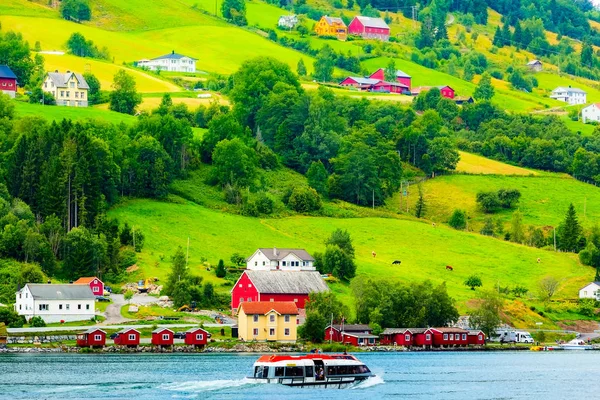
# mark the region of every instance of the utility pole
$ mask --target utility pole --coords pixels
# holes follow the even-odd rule
[[[554,250],[556,253],[557,248],[556,250],[556,229],[554,226],[553,230],[554,246]]]
[[[413,28],[416,29],[416,21],[417,7],[418,6],[415,5],[411,6],[412,12]]]
[[[403,209],[402,205],[403,193],[403,181],[401,180],[400,194],[399,198],[400,197],[400,211],[401,213]]]
[[[190,240],[189,236],[187,242],[186,261],[186,271],[188,267],[189,250]]]
[[[406,211],[408,214],[409,210],[409,182],[407,182],[406,193],[407,193],[406,198],[407,196],[406,205]]]

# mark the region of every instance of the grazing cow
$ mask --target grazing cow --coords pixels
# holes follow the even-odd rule
[[[392,262],[392,265],[397,265],[401,264],[401,261],[400,260],[396,260]]]
[[[374,259],[376,256],[376,252],[374,251],[372,251],[372,255]]]
[[[446,266],[446,270],[453,271],[453,267],[448,265]]]
[[[537,258],[537,263],[540,263],[541,262],[541,258]]]

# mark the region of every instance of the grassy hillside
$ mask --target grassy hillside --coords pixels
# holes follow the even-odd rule
[[[534,290],[539,279],[547,275],[555,275],[564,280],[559,296],[573,297],[576,289],[593,276],[592,268],[580,266],[575,256],[550,252],[513,244],[475,234],[462,232],[440,226],[436,227],[418,221],[374,218],[344,219],[309,217],[295,217],[276,219],[257,219],[233,215],[211,210],[190,202],[160,202],[148,200],[130,200],[111,210],[109,214],[144,231],[147,241],[137,264],[146,276],[166,277],[170,269],[169,258],[179,245],[185,248],[189,236],[190,240],[189,265],[192,272],[217,283],[214,270],[209,272],[202,266],[201,259],[205,258],[214,265],[221,259],[227,260],[235,252],[250,254],[258,247],[270,246],[306,248],[310,252],[324,251],[323,242],[335,228],[350,230],[356,248],[358,275],[371,277],[415,281],[430,279],[437,283],[447,282],[449,292],[462,304],[474,295],[463,283],[467,276],[476,273],[480,275],[486,288],[498,284],[511,286],[520,283]],[[348,302],[348,287],[337,283],[334,288]],[[401,266],[392,266],[391,262],[397,259],[402,261]],[[446,272],[445,265],[453,265],[454,272]],[[544,260],[540,265],[536,261],[538,256]],[[377,253],[376,259],[371,256],[372,250]],[[220,286],[222,291],[231,288]]]
[[[94,107],[81,108],[50,106],[44,106],[36,104],[25,103],[17,101],[14,102],[17,114],[20,116],[39,116],[51,120],[56,120],[69,119],[74,120],[97,119],[113,123],[121,123],[119,122],[131,123],[135,121],[135,117],[125,114],[115,112]]]
[[[526,169],[493,160],[474,154],[460,151],[460,158],[455,171],[471,174],[477,174],[488,175],[492,174],[497,175],[539,175],[538,171]]]

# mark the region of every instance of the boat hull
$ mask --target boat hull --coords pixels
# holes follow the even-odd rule
[[[324,380],[320,380],[300,378],[256,378],[250,377],[247,379],[252,379],[263,382],[273,384],[278,384],[295,387],[320,388],[342,389],[359,383],[375,375],[369,376],[346,377],[340,378],[328,378]]]

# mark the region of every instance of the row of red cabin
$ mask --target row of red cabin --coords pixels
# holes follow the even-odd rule
[[[98,328],[92,328],[78,335],[77,336],[77,345],[80,347],[102,347],[106,345],[106,332]],[[140,332],[132,328],[125,328],[117,333],[117,335],[114,339],[114,345],[133,347],[140,345]],[[201,346],[206,345],[211,334],[202,328],[193,328],[185,332],[184,342],[186,345]],[[172,346],[174,343],[174,332],[167,328],[157,328],[152,333],[151,344],[157,346]]]

